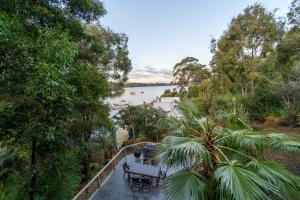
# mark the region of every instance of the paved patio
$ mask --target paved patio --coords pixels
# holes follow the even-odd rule
[[[160,183],[157,187],[153,184],[150,190],[150,192],[133,190],[131,187],[131,184],[128,182],[127,173],[124,180],[123,175],[123,171],[122,164],[124,163],[125,159],[123,159],[116,168],[116,169],[106,180],[96,192],[92,195],[91,200],[119,200],[123,199],[134,200],[163,200],[167,199],[164,196],[164,192],[161,187],[162,181],[160,181]],[[129,155],[126,159],[127,163],[130,165],[131,162],[135,162],[134,159],[133,155]],[[161,170],[165,170],[164,166]]]

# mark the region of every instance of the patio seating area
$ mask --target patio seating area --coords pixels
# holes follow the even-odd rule
[[[143,153],[138,161],[133,154],[130,154],[123,158],[121,162],[117,165],[115,170],[111,173],[101,185],[99,189],[96,190],[90,199],[93,200],[108,200],[131,199],[160,200],[166,199],[162,188],[163,180],[166,176],[170,174],[170,169],[166,173],[166,168],[160,164],[154,165],[148,164],[144,164],[143,160]]]

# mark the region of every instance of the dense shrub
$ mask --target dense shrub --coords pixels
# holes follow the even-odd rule
[[[201,94],[201,90],[200,86],[196,85],[193,85],[188,88],[188,93],[187,94],[189,98],[195,97],[199,96],[200,92]]]
[[[249,115],[250,120],[251,119],[258,120],[264,119],[263,118],[271,113],[277,112],[281,107],[280,99],[278,97],[275,92],[273,92],[272,88],[268,87],[259,87],[255,90],[254,94],[249,94],[241,98],[241,102],[245,110]]]
[[[162,93],[161,97],[178,97],[179,95],[179,94],[176,88],[173,88],[172,92],[170,89],[165,90],[163,94]]]
[[[120,112],[120,116],[119,123],[123,128],[127,128],[129,133],[129,137],[132,138],[137,138],[141,136],[151,137],[155,137],[156,135],[160,133],[158,129],[158,124],[160,119],[164,118],[168,117],[167,116],[166,112],[161,109],[156,109],[149,106],[143,105],[139,106],[130,106],[121,110]]]
[[[239,95],[235,95],[228,93],[230,94],[223,95],[207,96],[203,96],[195,98],[193,98],[193,101],[197,106],[199,110],[202,115],[215,115],[223,113],[236,113],[240,116],[244,118],[248,118],[247,117],[244,111],[243,106],[240,102],[240,97]]]

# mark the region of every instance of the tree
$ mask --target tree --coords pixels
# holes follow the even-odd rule
[[[291,2],[290,9],[290,10],[287,15],[289,23],[290,24],[294,26],[294,27],[298,27],[299,29],[300,23],[300,1],[298,0],[294,0]]]
[[[170,89],[165,90],[163,94],[162,93],[161,97],[178,97],[179,95],[179,94],[176,88],[175,89],[174,87],[172,92]]]
[[[294,66],[290,72],[293,76],[291,76],[287,82],[283,83],[279,89],[277,94],[285,111],[286,111],[286,116],[285,116],[287,124],[292,126],[296,126],[299,125],[300,121],[300,77],[300,62]]]
[[[254,80],[248,79],[251,72],[262,73],[262,66],[267,65],[267,67],[271,67],[274,63],[266,63],[268,60],[266,58],[274,54],[276,45],[281,39],[283,34],[283,23],[275,20],[274,14],[268,11],[259,4],[255,4],[244,9],[243,13],[232,19],[228,29],[223,34],[216,44],[215,52],[211,64],[214,72],[216,73],[225,75],[229,78],[233,85],[233,92],[241,91],[245,95],[250,88],[252,92],[255,85]]]
[[[285,34],[283,39],[280,42],[277,47],[277,55],[276,59],[277,63],[277,67],[283,76],[283,78],[287,81],[291,78],[289,77],[294,75],[292,71],[294,67],[300,60],[300,2],[299,0],[295,0],[291,2],[290,10],[287,16],[288,18],[288,22],[290,26],[288,30]]]
[[[205,65],[203,65],[199,64],[198,59],[191,57],[186,57],[174,66],[173,75],[174,79],[174,83],[177,84],[182,87],[188,86],[192,84],[199,84],[205,79],[207,79],[210,75],[210,73],[207,68],[206,70]]]
[[[157,151],[157,158],[169,167],[173,167],[179,170],[167,178],[164,186],[168,199],[234,199],[238,200],[277,199],[291,199],[299,193],[300,189],[300,179],[291,173],[283,166],[274,162],[264,160],[264,154],[266,150],[285,152],[300,152],[300,143],[295,141],[289,140],[285,135],[272,133],[268,134],[253,131],[249,126],[234,114],[226,114],[221,116],[211,117],[202,117],[193,103],[187,101],[179,104],[178,109],[181,113],[183,118],[179,120],[174,118],[169,118],[166,122],[167,128],[171,134],[164,138]]]
[[[118,34],[97,25],[99,17],[103,16],[106,12],[101,2],[96,0],[76,1],[72,0],[62,1],[51,0],[45,1],[13,0],[11,1],[1,1],[0,11],[0,72],[1,91],[0,102],[0,145],[1,157],[5,162],[0,162],[0,184],[1,198],[8,199],[70,199],[81,182],[89,177],[86,172],[88,153],[88,146],[93,132],[102,126],[111,127],[111,123],[108,117],[108,107],[104,105],[103,99],[109,95],[109,79],[122,83],[127,80],[127,75],[131,68],[127,47],[127,37],[123,34]]]
[[[159,132],[158,125],[160,120],[165,118],[166,117],[166,113],[162,110],[161,109],[157,109],[147,106],[141,105],[143,106],[129,106],[125,108],[120,111],[120,118],[119,122],[122,127],[127,128],[128,128],[130,137],[134,139],[142,135],[147,136],[153,137],[157,136],[158,132]]]

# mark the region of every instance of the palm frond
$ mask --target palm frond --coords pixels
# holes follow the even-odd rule
[[[215,124],[206,117],[202,117],[200,118],[194,119],[193,123],[195,126],[200,128],[201,132],[205,133],[208,132],[214,128]]]
[[[186,126],[183,121],[177,119],[173,117],[169,117],[171,118],[168,118],[161,120],[159,124],[160,128],[167,129],[169,133],[175,134],[178,135],[184,136],[188,133],[187,130]]]
[[[224,113],[226,114],[222,114],[219,119],[223,124],[226,127],[232,129],[251,129],[251,127],[241,118],[236,115],[237,114],[231,113]]]
[[[181,125],[182,124],[181,120],[179,120],[176,118],[172,117],[168,117],[168,118],[161,119],[159,123],[159,124],[162,128],[166,128],[175,129]]]
[[[184,167],[182,166],[188,167],[192,166],[196,161],[203,160],[205,163],[210,164],[210,155],[208,151],[204,145],[199,141],[195,141],[197,140],[188,137],[168,136],[163,139],[161,143],[158,147],[156,155],[157,158],[169,166]]]
[[[231,131],[233,130],[228,130],[223,132],[225,133],[221,135],[220,134],[218,138],[216,138],[216,143],[220,145],[224,145],[231,148],[241,150],[241,151],[253,154],[261,153],[264,148],[266,148],[265,145],[266,135],[250,130],[239,130]]]
[[[195,104],[191,101],[189,100],[185,100],[187,101],[182,101],[178,103],[176,107],[179,112],[187,119],[193,118],[195,117],[199,117],[199,110]]]
[[[227,146],[233,148],[237,148],[242,151],[252,153],[250,154],[257,153],[262,153],[264,149],[269,149],[282,152],[300,152],[300,142],[290,140],[290,138],[283,134],[275,134],[277,133],[266,134],[258,132],[251,130],[236,130],[234,131],[228,130],[223,132],[225,133],[220,135],[215,139],[218,144]]]
[[[300,183],[300,179],[296,176],[291,173],[282,165],[274,162],[266,161],[262,161],[254,160],[254,159],[249,162],[248,162],[246,166],[255,170],[259,173],[261,177],[263,177],[270,182],[274,184],[280,183],[280,182],[296,188]]]
[[[274,150],[282,152],[294,152],[292,153],[300,152],[300,142],[294,141],[293,142],[290,138],[283,134],[273,133],[271,133],[266,135],[268,142],[269,145],[272,150]]]
[[[291,173],[282,165],[277,163],[267,161],[263,161],[253,160],[247,163],[247,168],[251,168],[255,171],[254,172],[267,181],[270,182],[277,187],[280,192],[285,199],[294,199],[299,195],[300,189],[300,178],[296,176]]]
[[[216,182],[217,182],[220,192],[220,199],[228,198],[228,194],[232,196],[233,199],[238,200],[272,200],[268,195],[270,193],[277,194],[275,195],[280,196],[278,189],[273,185],[267,181],[263,179],[250,170],[249,170],[236,161],[231,161],[233,162],[223,164],[218,166],[213,175]]]
[[[206,179],[198,173],[193,171],[189,169],[181,171],[175,173],[167,178],[164,183],[163,188],[165,191],[167,199],[174,200],[178,199],[179,200],[186,200],[190,199],[197,200],[202,200],[207,199],[206,196],[206,192],[208,184],[207,183]]]

